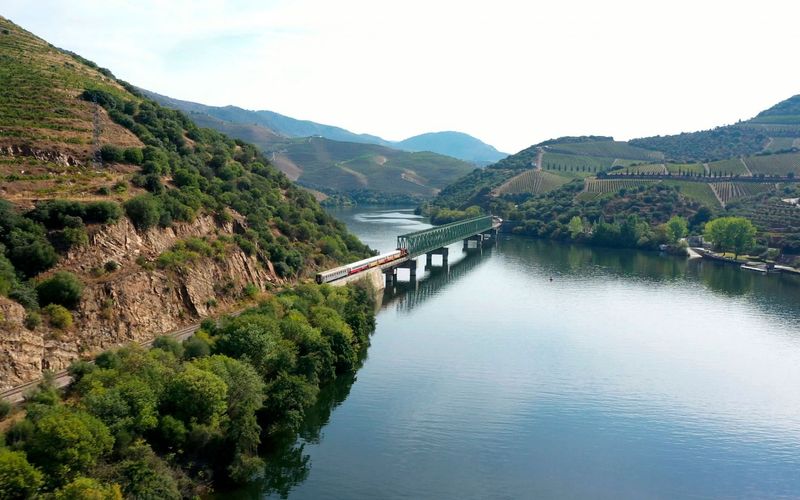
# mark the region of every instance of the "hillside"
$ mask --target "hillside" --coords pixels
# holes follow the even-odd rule
[[[420,208],[438,222],[456,220],[475,212],[474,206],[519,222],[515,232],[543,237],[581,239],[580,232],[571,234],[567,226],[573,217],[578,217],[585,228],[594,228],[602,216],[622,220],[631,215],[638,221],[631,224],[659,225],[667,221],[670,208],[683,207],[680,213],[691,218],[698,214],[745,215],[757,224],[760,248],[772,247],[789,254],[800,252],[800,227],[797,223],[797,208],[780,201],[797,197],[800,174],[800,96],[795,96],[760,113],[751,120],[711,130],[622,141],[600,136],[566,137],[544,141],[483,169],[474,171],[443,189],[435,199]],[[650,246],[663,241],[664,236],[641,229],[642,244],[627,242],[627,246]],[[608,230],[622,231],[621,226]]]
[[[436,132],[423,134],[400,141],[389,141],[370,134],[357,134],[336,126],[326,125],[306,120],[299,120],[267,110],[254,111],[232,106],[217,107],[176,99],[141,89],[144,94],[165,106],[189,113],[197,123],[207,123],[218,130],[215,119],[229,123],[218,125],[231,127],[235,123],[243,128],[264,128],[275,134],[289,138],[298,138],[314,136],[336,141],[377,145],[413,152],[428,151],[456,158],[479,165],[485,165],[499,160],[508,155],[474,137],[460,132]],[[255,143],[265,151],[270,152],[276,143],[271,139]],[[254,135],[260,135],[264,132],[251,132]]]
[[[260,291],[309,277],[319,268],[369,255],[369,250],[324,211],[310,194],[297,187],[252,145],[195,124],[183,113],[162,107],[107,71],[76,55],[59,50],[7,20],[0,17],[0,306],[0,389],[34,378],[44,369],[61,370],[72,360],[111,346],[132,341],[146,342],[157,335],[231,308]]]
[[[273,161],[292,178],[305,186],[330,194],[343,194],[362,202],[370,198],[386,198],[392,195],[395,200],[418,200],[432,197],[443,187],[471,171],[475,166],[461,160],[428,152],[411,153],[380,146],[334,141],[317,137],[293,140],[283,145],[280,151],[273,153]]]

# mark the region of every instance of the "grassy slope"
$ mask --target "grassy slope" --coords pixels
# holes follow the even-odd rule
[[[77,97],[89,84],[119,96],[128,94],[113,78],[56,49],[0,16],[0,154],[0,180],[0,196],[22,202],[35,198],[62,196],[74,198],[92,198],[97,188],[121,180],[132,170],[124,165],[116,165],[101,172],[90,168],[94,105]],[[102,129],[101,143],[125,147],[143,145],[133,133],[111,121],[105,111],[99,110]],[[8,154],[8,149],[30,148],[37,154]]]

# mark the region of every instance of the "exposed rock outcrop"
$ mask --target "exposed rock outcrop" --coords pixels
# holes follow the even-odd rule
[[[56,270],[68,270],[81,276],[86,285],[80,304],[73,313],[75,327],[64,332],[42,325],[31,331],[24,326],[25,312],[19,304],[0,297],[0,312],[3,316],[0,326],[0,391],[40,377],[43,368],[58,371],[67,367],[74,359],[129,342],[145,342],[159,335],[196,322],[204,317],[235,305],[241,298],[244,287],[251,283],[263,288],[269,283],[280,283],[270,265],[264,266],[253,256],[248,256],[235,245],[221,258],[203,258],[179,271],[145,268],[135,262],[141,255],[150,261],[181,239],[231,233],[242,228],[241,218],[220,225],[210,216],[202,216],[192,223],[175,225],[171,228],[137,232],[127,219],[94,231],[90,238],[90,245],[72,252],[61,262]],[[112,259],[120,265],[118,270],[95,277],[91,275]]]
[[[47,150],[34,148],[28,145],[23,144],[21,145],[16,145],[0,146],[0,155],[15,157],[25,156],[26,157],[32,157],[38,160],[57,164],[65,166],[74,166],[83,165],[84,162],[80,161],[73,156],[59,151],[51,150]]]

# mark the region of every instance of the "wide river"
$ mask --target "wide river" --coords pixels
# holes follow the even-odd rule
[[[276,455],[266,480],[243,495],[299,499],[372,499],[387,498],[474,499],[497,498],[800,498],[800,279],[741,271],[734,267],[644,252],[589,248],[528,239],[503,237],[493,247],[463,252],[460,244],[451,247],[449,271],[437,268],[423,274],[424,256],[416,284],[400,283],[396,291],[386,293],[368,355],[355,380],[346,380],[327,390],[299,439]],[[409,210],[356,208],[333,211],[368,245],[384,251],[394,248],[396,235],[429,226]]]

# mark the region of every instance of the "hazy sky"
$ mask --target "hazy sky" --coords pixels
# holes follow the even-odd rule
[[[118,77],[158,93],[212,105],[232,104],[250,109],[265,109],[397,140],[426,131],[457,130],[469,133],[510,153],[542,140],[563,135],[602,134],[622,139],[703,129],[747,118],[781,100],[800,93],[800,67],[798,63],[800,2],[675,0],[598,1],[556,0],[546,2],[493,0],[467,1],[295,0],[291,1],[153,0],[0,0],[0,14],[60,47],[72,50],[112,70]]]

